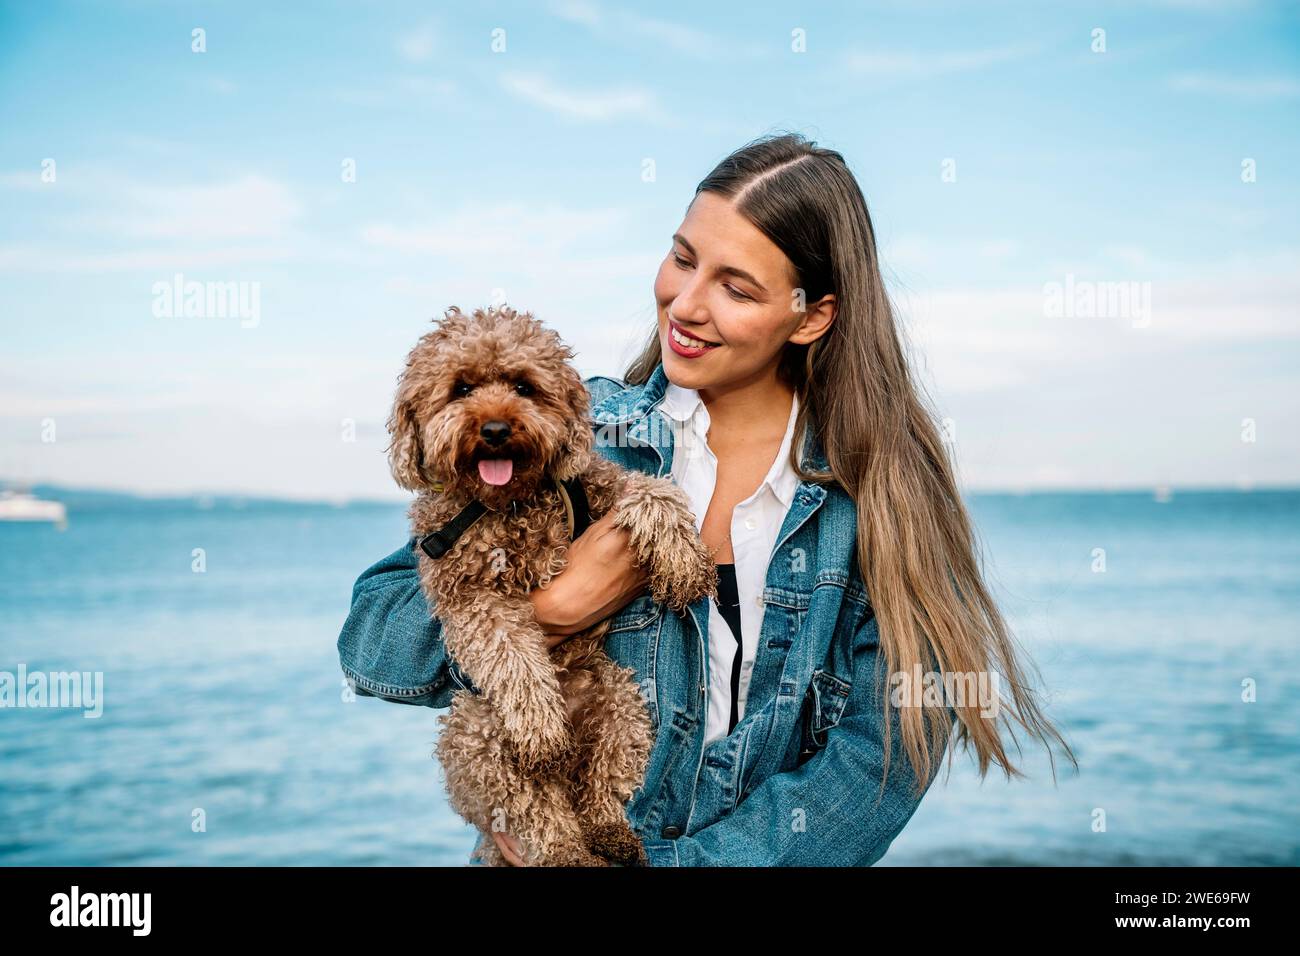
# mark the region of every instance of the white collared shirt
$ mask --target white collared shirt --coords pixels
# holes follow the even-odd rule
[[[742,655],[737,711],[743,717],[764,612],[763,593],[772,551],[800,480],[788,460],[798,411],[798,397],[794,396],[783,442],[762,482],[752,495],[734,507],[731,522],[731,539],[740,607]],[[698,391],[668,383],[660,409],[683,428],[677,428],[671,479],[688,495],[700,531],[716,486],[717,460],[706,441],[711,419]],[[736,650],[734,635],[714,600],[710,600],[708,622],[710,686],[708,690],[705,743],[727,735],[731,708],[731,676]]]

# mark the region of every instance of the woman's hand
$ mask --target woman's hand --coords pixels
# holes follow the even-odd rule
[[[493,830],[491,834],[498,848],[509,864],[513,866],[526,866],[517,838],[510,834]]]
[[[547,636],[547,650],[622,609],[647,587],[650,573],[634,565],[630,544],[631,531],[614,527],[615,510],[593,522],[568,548],[566,569],[551,580],[546,588],[535,588],[529,594],[538,622]]]

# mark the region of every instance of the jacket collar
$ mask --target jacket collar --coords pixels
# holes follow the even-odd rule
[[[664,459],[664,470],[670,470],[673,444],[670,418],[666,410],[660,407],[664,402],[669,382],[661,361],[643,385],[633,385],[609,395],[592,409],[595,425],[625,427],[625,434],[630,439],[657,447]],[[814,422],[810,411],[801,451],[801,462],[805,469],[824,471],[828,466],[823,448],[815,433]]]

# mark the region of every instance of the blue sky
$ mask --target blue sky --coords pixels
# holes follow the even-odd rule
[[[619,373],[653,323],[652,278],[698,182],[726,152],[763,133],[792,128],[845,154],[868,199],[890,288],[922,380],[954,437],[961,479],[968,489],[1266,486],[1300,481],[1300,402],[1295,385],[1300,335],[1300,12],[1295,4],[1205,1],[1132,3],[502,4],[336,3],[274,10],[261,3],[5,3],[0,11],[0,476],[153,492],[225,491],[306,497],[397,496],[382,455],[384,422],[404,355],[433,316],[452,303],[469,308],[499,296],[544,318],[576,348],[583,373]],[[158,316],[156,282],[256,283],[258,318]],[[1126,282],[1150,292],[1145,315],[1046,315],[1046,288],[1072,283]],[[192,51],[194,29],[203,29],[206,52]]]

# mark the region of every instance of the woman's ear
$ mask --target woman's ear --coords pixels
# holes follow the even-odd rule
[[[804,309],[804,321],[787,341],[797,345],[807,345],[820,338],[827,332],[838,314],[838,302],[835,295],[828,293],[814,303],[807,303]]]
[[[425,474],[423,457],[424,453],[418,420],[411,401],[405,399],[400,391],[386,427],[391,437],[388,451],[390,470],[397,484],[405,489],[418,492],[430,489],[431,483]]]

